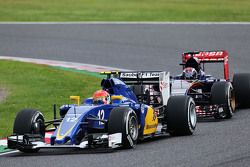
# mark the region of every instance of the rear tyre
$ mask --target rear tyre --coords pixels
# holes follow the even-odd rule
[[[233,87],[234,87],[236,103],[239,108],[244,107],[249,107],[250,105],[250,74],[248,73],[242,73],[238,74],[234,74],[233,79]]]
[[[33,134],[40,134],[43,138],[45,135],[45,131],[44,118],[41,112],[38,111],[33,109],[22,109],[17,115],[14,124],[13,132],[18,135]],[[40,150],[38,149],[20,149],[20,151],[28,153],[32,153],[37,152]]]
[[[214,105],[222,105],[219,108],[218,115],[217,113],[214,117],[217,119],[227,119],[231,118],[235,110],[235,104],[236,106],[235,100],[235,96],[232,85],[230,82],[216,82],[212,85],[211,92],[211,104]]]
[[[108,134],[121,133],[122,135],[122,146],[125,148],[131,148],[135,147],[136,144],[138,139],[138,121],[136,113],[130,108],[128,107],[119,107],[112,109],[112,110],[109,117],[108,124]]]
[[[192,135],[196,127],[197,119],[195,108],[195,103],[191,97],[187,96],[171,96],[168,101],[168,102],[166,110],[166,115],[165,119],[167,123],[167,127],[170,134],[176,136],[176,135],[180,136],[187,135]]]

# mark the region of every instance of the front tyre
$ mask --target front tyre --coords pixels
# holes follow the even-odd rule
[[[122,146],[125,148],[131,148],[135,147],[136,144],[138,139],[138,121],[136,113],[130,108],[128,107],[119,107],[112,109],[112,110],[109,117],[108,124],[108,134],[122,133]]]
[[[165,119],[167,123],[167,127],[170,134],[175,136],[178,135],[192,135],[196,127],[197,119],[195,108],[195,103],[191,97],[187,96],[171,96],[168,101],[167,107],[166,110],[166,115]]]
[[[45,131],[44,118],[42,113],[34,109],[22,109],[17,115],[14,124],[13,132],[18,135],[33,134],[38,134],[42,136],[44,139],[45,133]],[[19,149],[21,152],[30,153],[38,152],[40,150],[38,149]]]

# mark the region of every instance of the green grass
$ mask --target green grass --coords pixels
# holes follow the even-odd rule
[[[58,69],[51,67],[40,65],[35,65],[33,64],[0,60],[0,87],[6,89],[9,93],[8,97],[4,101],[0,102],[0,138],[8,136],[12,133],[13,125],[14,120],[17,112],[24,108],[34,108],[42,111],[46,119],[52,119],[53,115],[53,103],[58,105],[72,103],[69,99],[69,95],[77,95],[81,96],[81,99],[91,96],[94,91],[100,88],[100,78],[94,76]]]
[[[42,0],[2,0],[0,3],[0,21],[250,21],[250,0]]]

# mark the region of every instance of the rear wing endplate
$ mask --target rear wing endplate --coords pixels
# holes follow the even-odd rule
[[[159,77],[159,81],[160,85],[159,83],[160,90],[162,94],[163,105],[167,105],[169,97],[170,97],[170,74],[169,72],[165,73],[167,72],[161,72]]]

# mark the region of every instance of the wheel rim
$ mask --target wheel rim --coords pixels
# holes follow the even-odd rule
[[[44,125],[44,121],[40,118],[36,120],[33,124],[32,129],[32,133],[39,134],[43,136],[45,135],[44,128],[43,130]]]
[[[230,89],[229,103],[229,105],[232,113],[235,109],[236,107],[236,105],[235,95],[232,89]]]
[[[137,125],[138,127],[136,119],[133,115],[129,120],[129,133],[132,139],[135,140],[137,139],[138,134],[138,130]]]
[[[190,107],[190,118],[191,126],[194,128],[196,124],[197,120],[196,112],[195,109],[195,105],[192,103]]]

